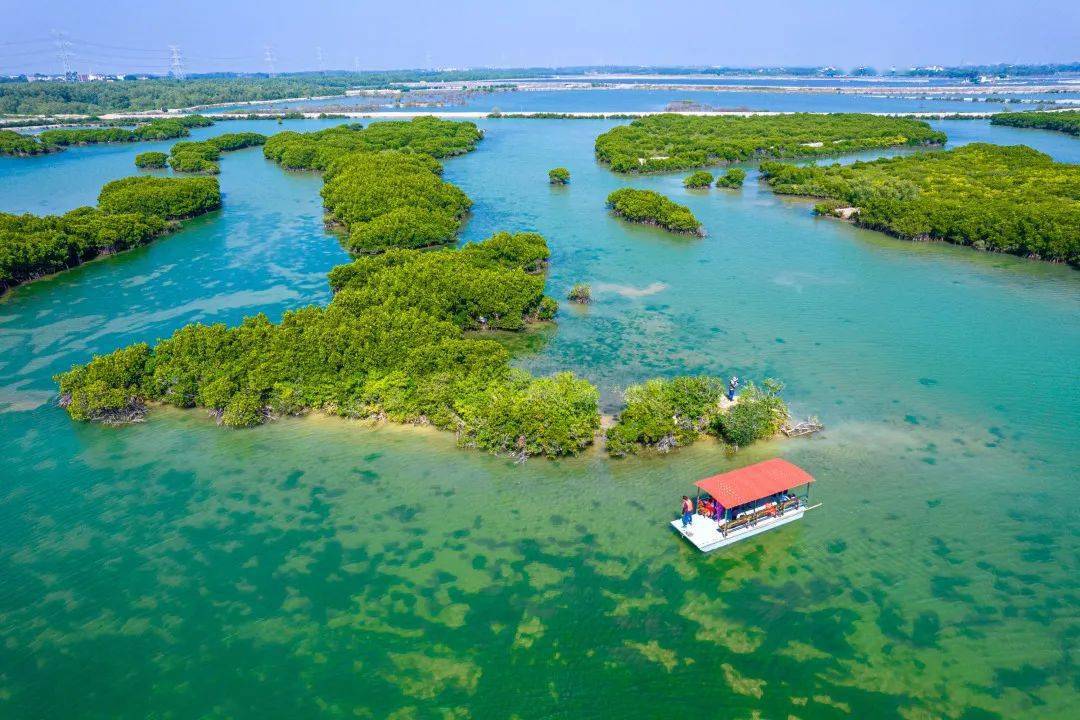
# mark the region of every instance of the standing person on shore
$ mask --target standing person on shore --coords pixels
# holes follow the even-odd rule
[[[732,376],[729,382],[728,394],[728,398],[731,402],[734,400],[736,390],[739,385],[739,380],[737,376]]]

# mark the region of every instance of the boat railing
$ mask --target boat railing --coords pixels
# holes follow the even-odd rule
[[[780,517],[789,512],[797,509],[804,503],[800,498],[794,497],[772,504],[752,512],[746,513],[725,523],[718,523],[718,530],[726,537],[728,533],[747,527],[752,527],[762,520]]]

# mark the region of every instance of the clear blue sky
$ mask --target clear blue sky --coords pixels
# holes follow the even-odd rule
[[[71,39],[72,66],[77,70],[167,72],[170,43],[179,46],[188,72],[223,70],[266,70],[265,45],[272,45],[278,71],[319,69],[318,47],[326,69],[495,66],[630,64],[657,65],[872,65],[877,67],[995,62],[1063,62],[1080,60],[1080,2],[1074,0],[925,0],[744,1],[710,0],[537,0],[533,2],[506,0],[406,0],[399,2],[347,0],[107,0],[103,3],[84,0],[0,0],[0,74],[29,71],[56,72],[60,64],[50,31],[64,31]]]

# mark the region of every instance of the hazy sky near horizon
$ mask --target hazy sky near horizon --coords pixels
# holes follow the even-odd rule
[[[539,2],[447,1],[377,2],[354,0],[112,0],[106,4],[77,0],[0,1],[4,22],[0,27],[0,74],[59,71],[61,65],[52,31],[63,31],[70,40],[71,67],[81,72],[168,72],[171,45],[178,45],[187,72],[268,70],[266,46],[271,46],[276,71],[324,69],[633,64],[642,65],[834,65],[845,68],[866,64],[885,70],[892,65],[1015,62],[1072,62],[1080,59],[1080,2],[1064,0],[909,0],[891,3],[868,0],[730,2],[723,0],[543,0]]]

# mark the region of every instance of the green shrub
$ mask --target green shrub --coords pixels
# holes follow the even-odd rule
[[[116,142],[133,142],[136,138],[133,131],[119,127],[102,128],[50,129],[41,132],[38,137],[41,142],[48,145],[63,147],[67,146]]]
[[[384,121],[372,123],[365,129],[358,123],[348,124],[310,133],[282,132],[270,137],[264,146],[264,156],[290,169],[326,170],[334,159],[355,151],[399,150],[418,153],[437,158],[459,155],[474,149],[482,134],[473,123],[448,121],[430,117],[418,117],[408,121]]]
[[[573,302],[581,304],[587,304],[591,302],[591,289],[589,285],[584,283],[576,283],[571,289],[568,295],[568,299]]]
[[[711,186],[713,181],[713,175],[706,171],[696,171],[685,178],[683,182],[684,187],[691,189],[696,189],[707,188]]]
[[[221,424],[228,427],[241,428],[250,427],[261,424],[265,417],[265,407],[261,394],[253,390],[238,391],[226,404],[221,415]]]
[[[151,151],[137,154],[135,158],[135,165],[140,168],[163,168],[167,166],[168,156],[163,152]]]
[[[170,119],[161,119],[152,121],[144,125],[137,126],[132,132],[132,140],[153,141],[185,137],[190,134],[187,124],[178,120]]]
[[[187,128],[209,127],[216,123],[213,119],[197,114],[191,114],[187,115],[174,115],[167,119],[177,123]]]
[[[660,194],[652,191],[623,188],[611,193],[607,198],[607,205],[618,216],[632,222],[654,225],[674,233],[704,236],[704,231],[700,223],[689,209],[672,201]]]
[[[765,380],[762,390],[750,382],[739,396],[737,402],[725,413],[717,415],[713,423],[713,430],[728,443],[736,447],[745,446],[757,440],[769,438],[776,435],[788,417],[787,407],[779,395],[783,385],[773,380]]]
[[[542,455],[551,457],[574,454],[591,444],[599,427],[598,390],[586,381],[576,378],[570,373],[561,373],[548,378],[534,378],[521,371],[513,371],[508,380],[491,386],[481,402],[469,406],[465,416],[466,430],[460,436],[460,444],[526,456]]]
[[[144,244],[166,232],[169,226],[163,219],[138,213],[105,213],[95,208],[83,207],[60,216],[13,215],[0,213],[0,291],[44,275],[73,267],[106,252],[120,251]]]
[[[211,138],[206,141],[217,148],[220,152],[227,152],[245,148],[264,145],[267,139],[265,135],[253,132],[242,132],[238,133],[227,133]]]
[[[220,188],[215,178],[164,178],[148,176],[139,176],[120,179],[106,184],[99,193],[99,207],[108,213],[142,213],[168,219],[180,219],[192,217],[217,209],[221,206]]]
[[[721,188],[726,188],[737,189],[742,187],[746,176],[745,170],[738,168],[729,168],[723,175],[717,178],[716,183],[716,187]]]
[[[53,151],[54,147],[41,143],[33,136],[22,134],[12,130],[2,129],[0,133],[0,155],[27,156],[45,153]]]
[[[149,347],[144,343],[139,343],[103,356],[97,356],[89,363],[57,377],[62,402],[73,419],[107,421],[121,413],[133,411],[141,407],[142,386],[150,354]]]
[[[726,442],[737,447],[774,436],[788,416],[788,410],[780,395],[782,384],[769,378],[763,382],[764,390],[749,383],[735,404],[725,411],[721,406],[724,389],[723,380],[713,377],[677,377],[669,379],[654,379],[628,388],[625,393],[625,408],[606,432],[607,452],[615,457],[632,454],[646,448],[664,452],[693,443],[704,434],[719,436]]]
[[[252,132],[242,133],[227,133],[204,141],[194,142],[178,142],[172,146],[168,162],[174,171],[179,172],[216,174],[220,172],[219,160],[221,153],[265,144],[266,136]]]
[[[452,243],[472,202],[459,188],[440,180],[441,166],[431,156],[395,151],[378,152],[353,152],[333,161],[327,170],[322,194],[329,217],[349,230],[348,246],[355,252],[378,252],[392,247],[417,248]]]
[[[154,119],[142,124],[136,125],[134,129],[119,127],[73,128],[50,129],[42,132],[39,136],[41,144],[53,147],[106,143],[162,140],[188,136],[190,127],[201,127],[213,122],[200,116],[186,116],[186,119],[176,118]]]
[[[612,427],[608,428],[606,435],[608,453],[618,456],[636,452],[640,447],[649,447],[664,451],[692,443],[713,421],[720,410],[720,400],[724,391],[723,380],[711,377],[691,377],[684,376],[668,379],[655,379],[627,388],[624,395],[625,407]]]
[[[563,167],[557,167],[548,171],[549,183],[555,185],[567,185],[570,181],[570,173],[568,169]]]
[[[1052,130],[1074,135],[1080,135],[1080,110],[1070,110],[1058,112],[1036,112],[998,113],[991,116],[990,124],[1016,127]]]

